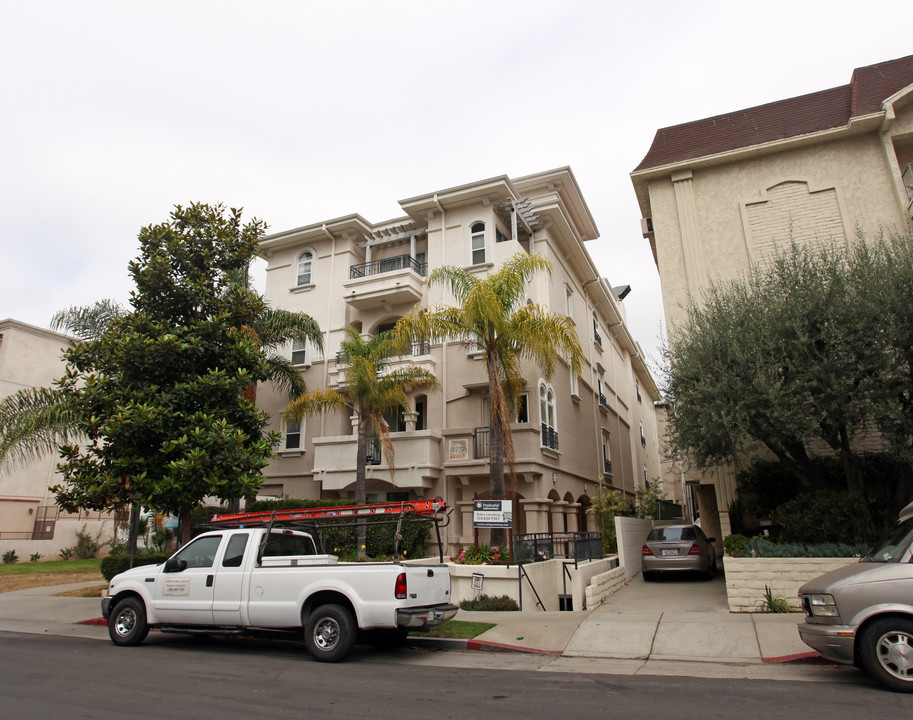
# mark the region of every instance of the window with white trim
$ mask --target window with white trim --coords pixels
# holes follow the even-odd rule
[[[607,398],[605,393],[605,389],[604,374],[600,371],[597,376],[597,385],[598,399],[600,406],[604,407],[608,407]]]
[[[292,420],[287,420],[285,427],[282,447],[286,450],[301,450],[302,429],[300,421]]]
[[[539,388],[540,412],[541,434],[540,438],[541,444],[554,450],[558,450],[558,437],[556,425],[556,401],[555,392],[550,384],[540,381]]]
[[[291,354],[290,358],[293,365],[303,365],[307,364],[307,346],[306,342],[299,340],[293,340],[291,348]]]
[[[602,451],[604,462],[604,474],[611,474],[612,472],[611,450],[610,445],[610,434],[604,430],[602,432]]]
[[[595,309],[593,312],[593,323],[594,341],[601,349],[602,345],[602,339],[601,335],[599,331],[599,324],[597,315]]]
[[[481,222],[476,222],[471,227],[471,264],[475,265],[485,263],[486,259],[485,236],[485,223]]]
[[[572,366],[569,370],[570,374],[570,385],[571,395],[575,397],[579,397],[579,377],[577,373]]]
[[[304,251],[299,256],[297,262],[297,285],[302,286],[311,284],[313,253],[309,251]]]
[[[642,399],[639,381],[635,379],[636,398],[638,402],[642,404]]]
[[[572,318],[573,316],[573,292],[569,286],[565,285],[566,297],[566,304],[565,313],[567,317]]]
[[[640,437],[642,446],[646,447],[646,437],[645,437],[643,421],[640,421],[639,425],[640,427]]]

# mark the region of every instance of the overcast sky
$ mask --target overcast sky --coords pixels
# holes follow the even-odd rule
[[[57,309],[110,297],[126,303],[131,286],[126,264],[136,256],[138,228],[165,220],[173,204],[200,201],[243,207],[276,232],[356,212],[374,222],[402,216],[397,200],[498,175],[519,176],[567,165],[573,169],[602,236],[587,246],[599,270],[613,285],[630,284],[633,290],[625,301],[631,333],[653,355],[662,323],[661,291],[629,176],[648,149],[658,128],[848,83],[854,68],[911,54],[909,3],[889,0],[870,7],[854,2],[624,2],[565,0],[254,2],[55,2],[0,0],[0,63],[2,166],[0,180],[0,319],[9,317],[44,327]]]

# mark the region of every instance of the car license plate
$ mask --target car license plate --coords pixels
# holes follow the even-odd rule
[[[678,551],[674,549],[663,549],[662,551],[662,555],[665,556],[674,556],[678,554]]]

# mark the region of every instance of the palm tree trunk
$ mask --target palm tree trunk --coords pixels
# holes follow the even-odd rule
[[[504,400],[500,385],[496,358],[490,352],[487,360],[489,380],[490,415],[489,432],[489,464],[490,478],[489,489],[492,499],[499,499],[505,497],[504,446],[503,435],[504,429],[502,419],[503,413],[499,411],[498,403],[503,404]],[[506,548],[508,535],[507,530],[502,528],[492,528],[490,546],[496,546],[502,549]]]

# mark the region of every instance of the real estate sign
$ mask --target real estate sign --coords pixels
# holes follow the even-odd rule
[[[473,500],[473,528],[512,528],[512,500]]]

